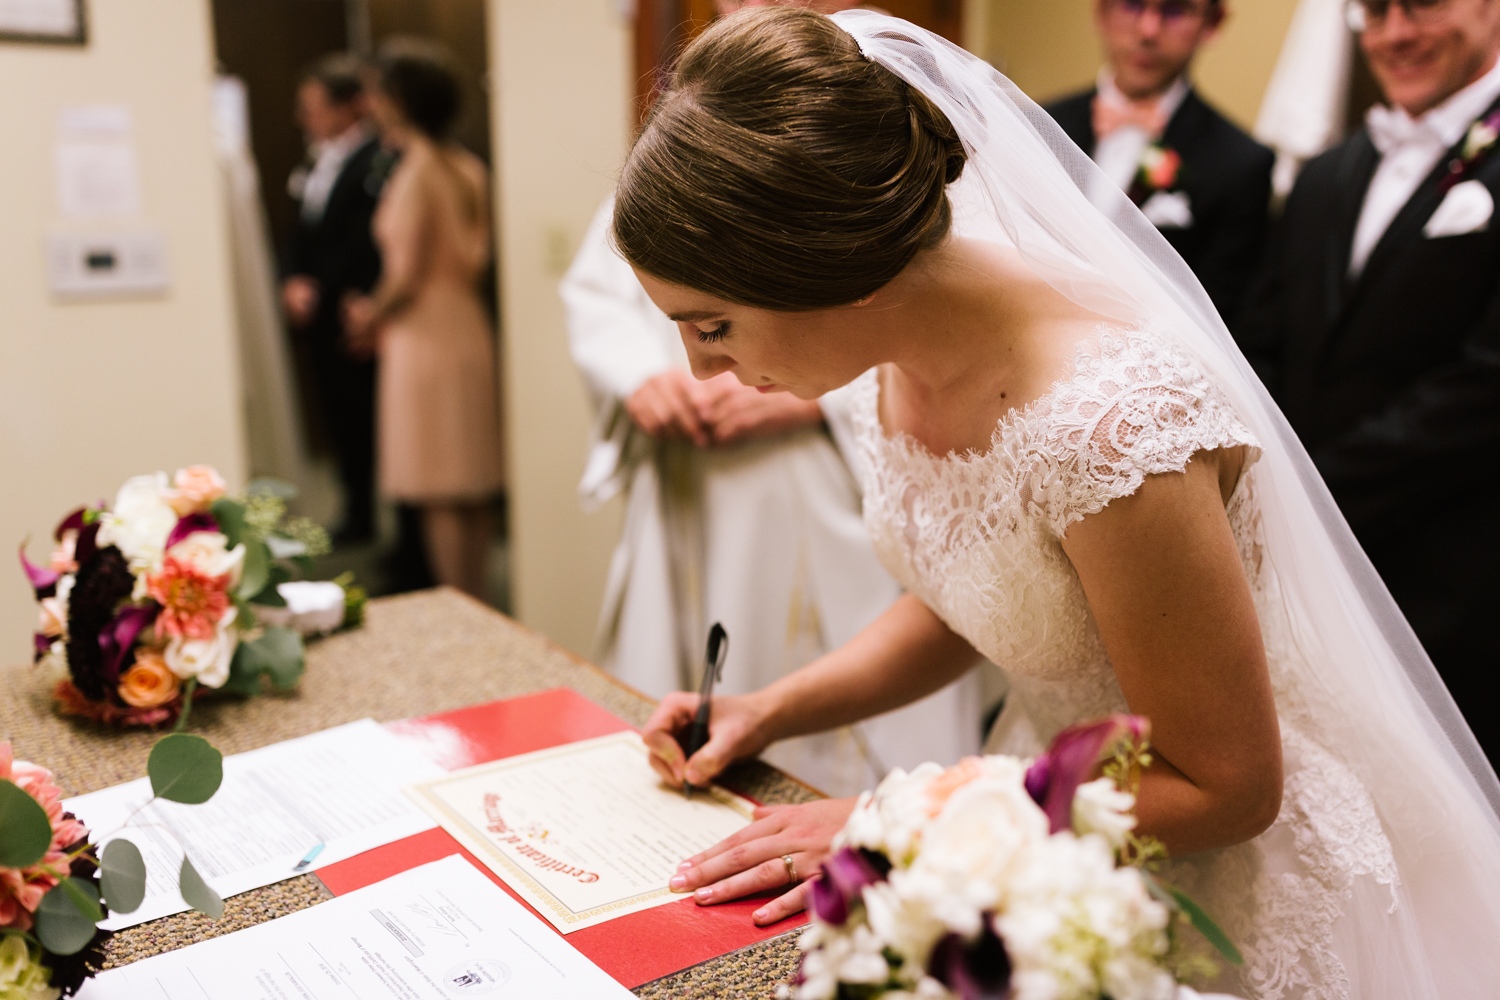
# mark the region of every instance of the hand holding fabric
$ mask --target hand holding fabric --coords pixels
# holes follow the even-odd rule
[[[822,421],[822,412],[816,402],[802,400],[786,392],[764,393],[743,384],[731,373],[724,373],[698,384],[698,415],[708,430],[715,445],[726,446],[753,439],[776,436],[806,426],[816,425]]]

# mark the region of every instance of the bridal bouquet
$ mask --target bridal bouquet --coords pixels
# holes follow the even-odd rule
[[[97,927],[110,911],[129,912],[139,907],[144,897],[147,872],[141,852],[128,840],[116,837],[99,853],[84,822],[63,808],[62,795],[49,769],[14,759],[10,741],[0,741],[0,1000],[49,1000],[72,995],[103,966],[105,942],[111,934]],[[222,755],[200,737],[176,733],[163,739],[152,750],[148,766],[154,797],[192,804],[208,801],[222,781]],[[187,904],[218,920],[223,911],[223,900],[207,886],[185,855],[179,874],[179,887]]]
[[[1184,895],[1157,882],[1145,867],[1163,852],[1157,843],[1134,835],[1133,792],[1140,768],[1149,762],[1144,718],[1120,715],[1061,732],[1047,753],[1032,762],[1006,756],[968,758],[946,771],[934,763],[890,774],[873,793],[865,792],[834,844],[835,853],[811,886],[812,923],[799,942],[804,954],[799,975],[783,995],[802,1000],[866,1000],[872,998],[1008,1000],[1169,1000],[1178,994],[1178,978],[1214,970],[1207,957],[1182,947],[1176,933],[1180,921],[1190,922],[1236,964],[1240,955],[1207,916]],[[1087,780],[1103,759],[1105,777]]]
[[[305,518],[287,519],[284,497],[266,490],[230,498],[220,475],[208,466],[193,466],[169,478],[163,473],[134,477],[121,486],[112,505],[80,508],[67,516],[53,533],[56,547],[45,567],[31,564],[22,545],[21,561],[39,604],[40,622],[35,638],[35,657],[59,677],[53,694],[64,712],[119,725],[185,724],[195,693],[207,689],[242,695],[258,693],[264,674],[278,691],[295,687],[303,668],[303,642],[297,630],[328,631],[359,615],[363,591],[333,583],[292,582],[294,571],[329,549],[326,532]]]

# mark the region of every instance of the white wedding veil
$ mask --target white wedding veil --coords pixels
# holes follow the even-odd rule
[[[868,11],[850,11],[832,16],[865,54],[929,98],[953,124],[968,154],[957,203],[983,206],[978,218],[959,217],[961,231],[1012,245],[1053,287],[1089,310],[1129,323],[1145,320],[1195,358],[1264,447],[1256,475],[1268,560],[1286,618],[1318,740],[1364,783],[1391,845],[1400,879],[1383,898],[1350,897],[1342,925],[1340,957],[1358,976],[1358,996],[1446,1000],[1500,996],[1500,783],[1427,656],[1344,520],[1302,444],[1248,364],[1196,278],[1164,238],[1043,111],[993,67],[947,41],[902,20]]]

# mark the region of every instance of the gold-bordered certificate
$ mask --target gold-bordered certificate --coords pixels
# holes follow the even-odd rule
[[[408,787],[407,791],[444,828],[564,934],[681,898],[667,884],[681,862],[749,824],[754,806],[750,801],[716,786],[698,791],[690,799],[661,782],[649,765],[647,749],[637,732],[623,732],[474,766]]]

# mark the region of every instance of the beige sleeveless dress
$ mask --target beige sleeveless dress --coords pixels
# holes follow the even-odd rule
[[[378,454],[380,490],[388,498],[415,503],[476,501],[494,494],[504,484],[494,335],[476,288],[489,256],[489,230],[483,165],[469,153],[438,150],[420,141],[407,150],[385,188],[373,221],[373,234],[382,253],[383,278],[414,288],[412,303],[381,329],[378,388]]]

